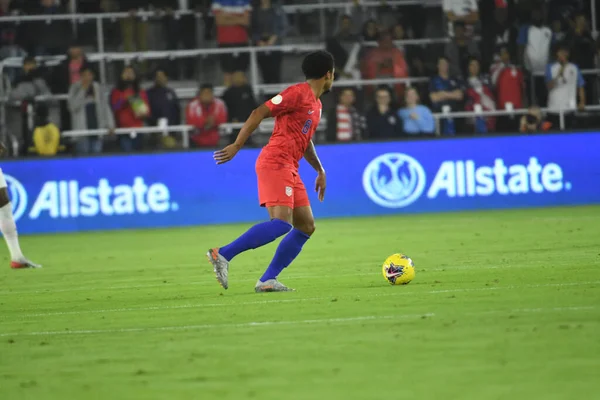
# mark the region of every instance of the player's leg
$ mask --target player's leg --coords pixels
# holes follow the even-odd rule
[[[291,264],[301,251],[304,245],[315,231],[314,218],[306,190],[299,176],[298,175],[294,190],[294,195],[295,207],[292,214],[293,228],[281,241],[269,266],[255,287],[256,292],[283,291],[287,291],[291,290],[276,280],[282,271]]]
[[[209,260],[213,265],[217,279],[223,288],[228,289],[228,276],[229,262],[240,253],[263,246],[288,233],[292,228],[291,222],[292,218],[293,199],[292,194],[286,188],[293,188],[293,172],[264,169],[258,169],[257,173],[260,205],[268,208],[270,220],[255,225],[234,241],[220,248],[210,249],[207,254]]]
[[[17,228],[13,216],[12,209],[12,205],[9,198],[7,184],[1,169],[0,171],[0,230],[2,233],[9,250],[11,258],[11,268],[17,269],[22,268],[39,268],[40,266],[26,259],[21,250],[18,237]]]
[[[274,205],[276,206],[267,206],[270,220],[255,225],[230,244],[224,246],[219,249],[219,254],[229,261],[239,254],[248,250],[259,248],[271,242],[290,231],[292,228],[291,222],[292,218],[292,208],[288,206]]]

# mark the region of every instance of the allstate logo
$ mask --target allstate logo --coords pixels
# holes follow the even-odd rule
[[[16,221],[25,213],[27,205],[28,198],[27,197],[27,193],[24,187],[18,180],[11,176],[5,174],[5,179],[8,185],[8,191],[11,201],[13,208],[13,213],[15,221]]]
[[[399,208],[407,206],[417,200],[421,195],[425,187],[426,179],[425,171],[419,162],[413,158],[405,154],[399,153],[387,153],[377,157],[370,162],[365,169],[363,175],[363,186],[366,193],[372,201],[381,206],[388,208]]]

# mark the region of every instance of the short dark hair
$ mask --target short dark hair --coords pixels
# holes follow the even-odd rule
[[[556,53],[558,53],[560,51],[565,51],[570,53],[570,48],[568,44],[564,42],[560,42],[556,47]]]
[[[79,72],[82,73],[86,71],[89,71],[95,74],[95,71],[93,67],[90,63],[84,63],[80,68]]]
[[[329,72],[334,71],[334,58],[331,53],[323,50],[319,50],[308,54],[304,59],[302,63],[302,70],[307,80],[310,79],[319,79],[325,76]]]
[[[214,85],[210,83],[204,83],[200,85],[199,89],[199,93],[205,90],[215,91],[214,90]]]
[[[156,76],[159,72],[163,72],[168,78],[169,76],[169,72],[168,74],[167,68],[160,66],[158,67],[157,67],[153,70],[153,74],[152,76],[156,77]]]
[[[439,63],[439,61],[443,60],[447,62],[449,62],[449,60],[447,56],[445,55],[439,55],[437,59],[437,63]]]
[[[392,96],[392,92],[389,86],[383,84],[376,87],[375,93],[379,92],[380,91],[385,91]]]

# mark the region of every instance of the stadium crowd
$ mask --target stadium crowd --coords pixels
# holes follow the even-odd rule
[[[599,105],[600,42],[590,28],[590,2],[581,0],[423,0],[420,5],[390,6],[383,0],[379,6],[366,8],[357,0],[348,1],[348,7],[325,10],[326,34],[314,38],[319,29],[315,13],[286,13],[281,6],[303,2],[267,0],[126,0],[79,0],[75,2],[56,0],[0,0],[0,16],[127,11],[129,17],[106,22],[105,37],[107,47],[123,52],[154,50],[149,29],[160,28],[163,49],[191,49],[201,47],[275,46],[288,42],[322,42],[336,59],[336,87],[322,111],[327,120],[323,140],[333,142],[410,137],[421,135],[467,135],[501,132],[539,132],[560,129],[562,111],[564,129],[585,129],[598,125],[597,112],[584,110],[587,105]],[[155,61],[140,60],[130,65],[111,63],[112,86],[104,88],[99,81],[98,65],[89,61],[86,54],[97,51],[96,20],[78,24],[65,20],[18,22],[0,20],[0,58],[23,57],[22,70],[4,68],[6,120],[6,131],[18,137],[22,153],[55,154],[64,147],[77,154],[94,154],[113,149],[126,152],[181,146],[178,134],[91,136],[69,140],[60,137],[62,131],[125,128],[187,124],[195,127],[190,139],[193,147],[216,147],[221,139],[219,127],[226,122],[243,122],[257,104],[272,95],[258,92],[248,83],[249,53],[220,54],[217,67],[193,57]],[[298,80],[298,76],[284,76],[286,54],[280,51],[258,52],[257,62],[262,83],[273,84]],[[442,116],[450,112],[511,110],[529,108],[527,115],[481,116],[462,118]],[[423,78],[409,84],[350,86],[343,81],[391,78]],[[177,82],[198,87],[197,96],[190,100],[178,98]],[[38,61],[35,57],[66,54],[68,58],[53,68]],[[217,98],[210,69],[218,69],[225,91]],[[34,99],[49,94],[68,94],[66,101]],[[178,9],[198,11],[197,15],[175,13]],[[449,40],[427,42],[427,37]],[[434,114],[442,114],[438,126]],[[139,11],[152,11],[151,18]]]

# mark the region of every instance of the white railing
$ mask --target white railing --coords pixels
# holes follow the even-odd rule
[[[135,52],[119,53],[115,52],[109,53],[104,52],[92,53],[87,56],[89,61],[96,62],[100,62],[100,83],[105,86],[107,85],[106,69],[106,62],[113,61],[119,61],[130,62],[134,60],[144,60],[167,59],[225,54],[234,53],[250,53],[250,79],[254,88],[258,83],[258,74],[257,53],[262,52],[266,52],[279,51],[287,53],[316,51],[324,48],[324,44],[288,44],[286,45],[257,47],[253,46],[233,48],[212,48],[188,50],[158,51]],[[17,57],[10,57],[0,62],[0,77],[5,67],[22,67],[23,58]],[[52,65],[56,65],[67,58],[64,55],[63,56],[43,57],[38,57],[39,61],[44,61]]]
[[[184,148],[189,148],[190,138],[190,133],[196,129],[193,125],[176,125],[175,126],[130,128],[121,128],[110,131],[105,129],[89,130],[75,130],[62,132],[62,137],[77,138],[91,136],[124,135],[131,135],[160,133],[164,135],[177,132],[182,134],[182,144]],[[502,116],[513,116],[524,115],[528,113],[528,109],[516,109],[511,111],[505,110],[462,112],[436,113],[433,115],[436,120],[437,134],[439,137],[439,123],[441,119],[458,118],[468,118]],[[224,136],[232,134],[235,130],[239,130],[243,125],[243,123],[226,123],[219,126],[220,135]],[[273,128],[274,124],[274,120],[266,120],[257,127],[257,132],[262,133],[269,133]],[[573,112],[570,110],[562,110],[559,112],[561,124],[561,130],[564,129],[564,114],[568,112]],[[320,131],[325,130],[327,125],[327,121],[324,117],[316,130]],[[584,111],[600,111],[600,105],[596,106],[587,106]],[[542,109],[542,112],[555,112],[554,110]]]
[[[152,134],[159,133],[165,136],[171,133],[181,133],[182,137],[182,144],[184,148],[189,148],[190,144],[190,133],[197,128],[191,125],[174,125],[172,126],[153,127],[131,128],[121,128],[110,130],[105,129],[87,130],[76,130],[66,131],[61,133],[62,137],[77,138],[91,136],[124,135],[135,136],[138,134]],[[219,126],[220,135],[224,136],[232,133],[234,130],[241,129],[244,123],[227,123]],[[263,121],[258,127],[256,132],[261,133],[267,133],[271,132],[274,126],[274,119]],[[326,129],[326,119],[323,124],[319,124],[316,131],[321,131]]]
[[[108,12],[106,13],[71,13],[47,15],[28,15],[8,16],[0,17],[0,23],[5,22],[56,21],[61,20],[81,22],[98,19],[107,20],[112,20],[123,19],[131,17],[130,12]],[[345,9],[353,5],[346,2],[320,2],[318,3],[311,3],[288,5],[283,5],[282,8],[286,14],[292,14],[298,12],[308,12],[320,10]],[[393,8],[409,5],[417,5],[421,4],[421,0],[387,0],[386,4]],[[161,10],[156,11],[138,11],[135,15],[140,18],[149,19],[159,16],[163,16],[166,14]],[[174,10],[173,13],[175,19],[185,15],[194,15],[201,18],[204,14],[194,11],[189,11]],[[359,7],[364,8],[368,8],[381,6],[382,1],[361,1]]]
[[[368,86],[407,84],[410,88],[411,84],[429,82],[429,78],[423,77],[417,77],[415,78],[393,78],[383,79],[361,80],[340,80],[335,82],[334,87],[359,87]],[[295,83],[282,83],[280,84],[260,84],[255,87],[256,91],[262,94],[277,94]],[[37,102],[43,102],[68,101],[68,94],[52,94],[38,96],[33,99]],[[198,88],[179,88],[175,90],[176,94],[180,100],[192,99],[197,96]],[[214,91],[215,95],[219,97],[228,89],[224,86],[215,86]],[[0,104],[10,104],[8,98],[0,98]],[[109,95],[110,91],[106,91],[105,95]]]

